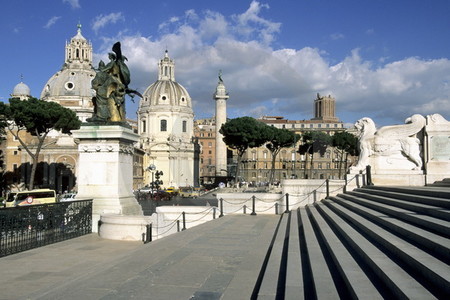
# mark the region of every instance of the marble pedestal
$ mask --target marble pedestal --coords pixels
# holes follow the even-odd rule
[[[138,141],[138,136],[130,128],[120,125],[99,125],[83,124],[79,130],[73,131],[74,138],[78,139],[79,161],[77,180],[78,190],[77,199],[93,199],[93,232],[99,232],[100,236],[105,238],[131,240],[135,235],[140,241],[142,228],[149,221],[144,217],[141,207],[133,194],[133,157],[134,149],[133,144]],[[118,224],[126,224],[126,232],[121,236]],[[103,227],[100,231],[97,226],[100,219],[102,226],[113,226],[114,230]],[[140,231],[134,234],[129,234],[131,224],[135,224],[135,230]],[[107,216],[108,222],[102,222],[102,216]],[[114,232],[113,236],[101,233]],[[111,219],[111,215],[116,216]],[[135,220],[130,222],[130,218]]]
[[[425,128],[425,162],[427,174],[427,184],[432,184],[433,182],[442,180],[445,178],[450,178],[450,122],[444,119],[440,114],[436,114],[427,116],[427,124]]]

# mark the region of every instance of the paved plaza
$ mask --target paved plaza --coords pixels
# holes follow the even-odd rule
[[[249,299],[251,295],[271,240],[280,217],[273,215],[255,216],[242,215],[223,217],[150,243],[104,240],[93,234],[8,256],[0,259],[0,284],[2,288],[0,299],[165,299]]]

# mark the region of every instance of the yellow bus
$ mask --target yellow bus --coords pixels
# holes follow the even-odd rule
[[[46,189],[35,189],[37,190],[26,191],[22,191],[18,192],[10,193],[4,203],[6,207],[11,207],[31,205],[51,203],[57,202],[56,192],[54,190]]]

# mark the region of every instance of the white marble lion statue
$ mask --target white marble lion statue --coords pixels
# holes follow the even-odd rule
[[[402,162],[402,158],[411,162],[415,165],[414,170],[420,170],[423,164],[420,150],[421,142],[416,136],[424,127],[427,121],[422,115],[416,114],[406,119],[404,125],[385,126],[377,130],[374,121],[367,117],[361,119],[356,122],[355,126],[359,134],[359,141],[358,139],[360,153],[358,163],[350,169],[356,171],[364,170],[367,165],[370,165],[370,158],[375,157],[385,157],[385,162],[391,165],[395,168],[404,169],[405,164]]]

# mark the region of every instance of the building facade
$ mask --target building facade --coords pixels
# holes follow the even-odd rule
[[[161,178],[163,187],[181,187],[198,185],[198,175],[196,171],[195,146],[192,101],[190,95],[182,85],[175,81],[175,62],[169,57],[167,49],[164,56],[158,63],[158,80],[149,86],[143,94],[143,98],[140,100],[138,112],[138,133],[140,137],[140,146],[145,153],[143,163],[146,173],[144,177],[144,184],[149,185],[153,180],[155,171],[163,171]]]
[[[280,181],[284,179],[299,178],[324,179],[328,178],[333,179],[342,178],[345,173],[340,162],[340,156],[337,150],[329,146],[323,156],[315,152],[311,158],[297,152],[302,141],[299,140],[296,144],[289,148],[283,148],[278,155],[275,162],[275,181]],[[331,136],[338,132],[342,132],[347,130],[344,125],[335,115],[335,99],[330,96],[323,97],[318,94],[314,102],[314,118],[307,120],[288,120],[281,116],[265,116],[257,119],[270,126],[289,130],[301,135],[309,131],[321,131]],[[238,180],[255,184],[268,184],[270,176],[272,158],[271,152],[264,146],[248,149],[242,158],[240,176]],[[216,165],[215,156],[216,129],[215,118],[196,120],[195,135],[202,146],[202,151],[200,155],[200,175],[206,183],[214,176]],[[228,159],[228,170],[232,170],[236,163],[236,153],[233,160]],[[346,165],[350,165],[355,158],[350,157]],[[235,173],[230,171],[231,175]]]

